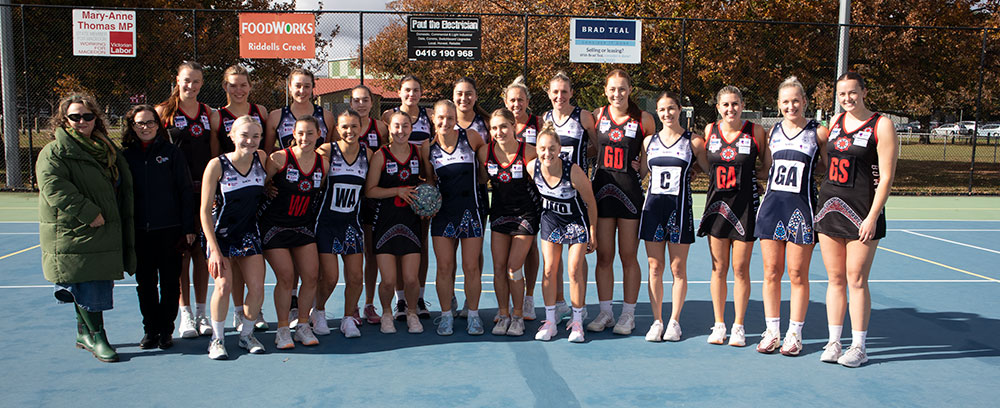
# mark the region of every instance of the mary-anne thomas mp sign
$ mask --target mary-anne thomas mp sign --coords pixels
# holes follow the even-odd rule
[[[136,57],[136,39],[135,34],[136,22],[135,11],[96,10],[86,9],[73,9],[73,55],[82,56]]]
[[[315,49],[316,24],[314,15],[305,13],[239,13],[240,58],[247,58],[277,59],[281,58],[312,59],[316,58]]]

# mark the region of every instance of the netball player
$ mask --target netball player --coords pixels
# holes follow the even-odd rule
[[[260,311],[264,295],[263,283],[265,272],[264,260],[261,256],[262,246],[256,220],[258,204],[264,192],[264,185],[267,174],[260,158],[266,153],[258,149],[262,131],[260,125],[249,116],[241,116],[234,121],[229,133],[236,151],[219,156],[208,163],[203,177],[200,207],[200,219],[208,261],[208,269],[215,280],[212,298],[213,337],[208,349],[210,359],[227,359],[228,355],[224,343],[224,325],[231,289],[231,266],[238,263],[248,289],[243,310],[240,314],[241,325],[239,345],[253,354],[264,353],[264,347],[253,335],[254,323]]]
[[[207,163],[219,153],[213,150],[210,119],[213,114],[213,110],[197,100],[203,81],[203,73],[201,65],[196,62],[186,61],[178,66],[176,81],[167,100],[154,107],[163,120],[171,143],[178,146],[186,159],[191,174],[193,191],[199,194],[202,190],[201,182]],[[204,253],[193,244],[184,251],[182,258],[182,270],[180,274],[180,312],[181,318],[178,330],[181,337],[188,338],[212,334],[212,327],[206,314],[205,304],[207,295],[208,271]],[[195,312],[192,313],[189,297],[192,281],[195,294]],[[190,279],[187,270],[189,262],[194,265]],[[200,203],[200,198],[196,196],[195,200]]]
[[[419,104],[422,94],[422,84],[415,76],[407,75],[400,82],[399,94],[401,101],[401,105],[382,113],[382,122],[389,123],[394,112],[403,112],[411,119],[411,132],[409,132],[409,143],[419,146],[430,139],[434,133],[433,125],[430,119],[431,109],[421,108]],[[423,299],[426,283],[429,258],[427,240],[429,225],[425,220],[421,220],[420,238],[421,242],[420,251],[421,258],[418,273],[420,283],[418,296],[417,313],[420,318],[429,318],[430,314]],[[395,281],[397,285],[395,289],[397,300],[395,317],[401,320],[405,319],[407,314],[407,304],[403,284],[404,278],[400,274]]]
[[[308,311],[315,299],[318,276],[318,254],[315,233],[316,216],[328,165],[327,160],[315,151],[320,132],[320,124],[314,116],[304,114],[294,124],[291,146],[272,153],[266,167],[269,181],[277,193],[261,206],[258,222],[262,236],[264,255],[276,275],[274,298],[278,321],[278,327],[275,338],[277,349],[287,349],[294,348],[290,327],[292,301],[291,295],[296,274],[301,281],[298,293],[302,306]],[[298,319],[294,339],[306,346],[315,346],[319,343],[311,329],[308,318]]]
[[[418,234],[422,222],[410,207],[415,197],[415,186],[421,182],[421,167],[418,147],[409,142],[411,119],[405,112],[395,112],[389,118],[389,142],[372,155],[365,187],[365,195],[379,201],[373,239],[375,252],[381,277],[379,296],[383,309],[381,320],[381,332],[386,333],[395,333],[391,304],[393,291],[396,287],[397,269],[401,272],[404,283],[405,300],[410,304],[417,302],[419,291],[418,271],[420,264],[421,241]],[[414,309],[407,309],[405,317],[409,333],[419,333],[424,330]]]
[[[232,65],[223,74],[222,87],[226,94],[227,100],[227,105],[216,110],[216,114],[211,117],[212,129],[217,129],[217,148],[220,154],[234,151],[235,147],[229,134],[236,118],[248,115],[264,128],[267,110],[263,105],[250,103],[248,99],[252,89],[252,85],[249,79],[249,72],[243,67],[239,65]],[[240,331],[240,318],[242,314],[245,285],[238,266],[234,264],[231,270],[232,274],[232,294],[234,309],[234,326]],[[258,330],[267,330],[268,326],[262,314],[259,314],[254,326]]]
[[[453,328],[452,300],[454,296],[454,279],[456,268],[456,251],[461,243],[465,295],[468,311],[467,331],[471,336],[484,334],[483,324],[478,312],[481,289],[481,267],[479,263],[482,253],[484,223],[481,208],[485,206],[476,191],[480,183],[482,169],[477,165],[476,152],[485,143],[475,130],[456,129],[457,108],[450,100],[441,100],[435,104],[432,118],[436,134],[429,144],[421,148],[429,183],[438,186],[442,197],[442,206],[431,221],[431,234],[436,260],[436,287],[442,310],[437,331],[438,335],[452,335]]]
[[[884,209],[893,181],[898,150],[898,140],[890,119],[869,110],[865,104],[867,89],[863,77],[855,72],[848,72],[839,78],[836,85],[837,101],[845,112],[836,118],[832,124],[826,150],[828,158],[828,178],[820,190],[818,211],[815,217],[815,228],[818,233],[824,264],[828,272],[827,311],[830,338],[820,359],[825,362],[836,362],[848,367],[857,367],[867,362],[866,341],[871,304],[868,282],[871,267],[879,240],[885,236],[886,228]],[[847,302],[846,292],[850,293],[850,311],[852,334],[852,345],[848,351],[841,353],[840,339]]]
[[[756,349],[762,353],[771,353],[779,348],[780,330],[781,281],[786,264],[791,285],[790,317],[788,330],[780,347],[781,355],[797,356],[802,348],[802,330],[809,301],[809,266],[816,239],[813,227],[813,211],[816,205],[816,187],[814,181],[814,170],[827,141],[828,129],[804,117],[808,105],[804,89],[795,76],[784,79],[779,87],[777,103],[784,119],[772,128],[761,155],[769,173],[766,192],[761,200],[754,234],[760,241],[764,270],[763,292],[766,329]]]
[[[276,144],[278,150],[285,149],[291,146],[294,139],[294,128],[298,118],[309,114],[317,119],[319,131],[316,147],[327,141],[327,136],[334,121],[332,114],[312,102],[315,79],[314,75],[311,71],[297,67],[291,71],[286,81],[288,95],[292,100],[291,105],[278,109],[273,110],[269,113],[266,123],[264,144],[263,149],[269,153],[275,150]]]
[[[614,69],[606,76],[605,95],[609,104],[593,112],[597,119],[597,134],[598,164],[593,176],[593,187],[598,208],[597,230],[598,240],[604,244],[598,249],[596,275],[600,312],[587,326],[587,330],[600,332],[614,325],[614,334],[629,335],[634,328],[634,313],[641,281],[641,272],[637,258],[639,236],[638,231],[643,198],[642,189],[638,171],[644,138],[656,131],[653,116],[643,111],[631,100],[632,80],[624,70]],[[623,271],[624,304],[619,319],[615,322],[611,304],[614,285],[613,261],[615,257],[615,239],[616,231],[618,236],[618,254],[621,259]]]
[[[707,341],[712,344],[723,344],[727,336],[724,317],[727,287],[726,275],[732,262],[735,280],[734,291],[735,320],[730,335],[730,346],[745,347],[745,330],[743,324],[750,293],[749,263],[753,247],[755,222],[759,199],[758,177],[763,175],[765,168],[759,159],[759,151],[766,141],[764,131],[761,126],[741,118],[744,105],[741,93],[737,87],[726,86],[717,93],[717,110],[722,119],[705,127],[710,182],[705,209],[698,231],[699,236],[708,235],[712,260],[711,291],[715,323]]]
[[[357,112],[348,108],[336,116],[335,130],[338,134],[338,141],[325,144],[316,150],[329,161],[328,179],[316,223],[316,237],[321,273],[317,289],[316,306],[310,315],[314,333],[322,335],[329,334],[325,311],[326,302],[336,287],[339,273],[337,255],[341,255],[344,261],[345,297],[345,307],[340,329],[346,338],[360,337],[360,319],[356,318],[358,303],[363,287],[363,258],[366,244],[360,218],[364,185],[369,167],[370,152],[359,140],[361,115]]]
[[[694,241],[692,202],[690,183],[695,163],[706,167],[704,152],[705,143],[704,138],[681,127],[680,122],[681,106],[679,96],[671,92],[664,92],[658,97],[656,113],[663,126],[661,131],[644,140],[644,152],[640,172],[643,176],[650,174],[649,184],[640,219],[639,236],[645,243],[649,266],[648,292],[654,320],[645,337],[647,341],[679,341],[682,333],[679,319],[687,291],[687,278],[686,269],[689,247]],[[664,257],[665,249],[670,253],[670,269],[673,275],[672,288],[672,309],[669,321],[665,327],[662,316]]]
[[[509,110],[502,108],[494,111],[490,118],[491,142],[478,150],[478,161],[484,164],[488,177],[493,188],[492,201],[490,208],[491,250],[494,274],[494,288],[499,307],[497,320],[492,331],[493,335],[522,336],[525,330],[523,312],[524,278],[523,267],[529,248],[536,246],[534,241],[539,229],[540,218],[540,199],[531,174],[526,172],[525,165],[536,158],[535,147],[514,137],[514,116]],[[513,312],[509,311],[512,300]]]
[[[366,197],[362,194],[360,214],[360,220],[364,236],[364,281],[365,303],[363,311],[364,319],[370,324],[380,324],[380,316],[374,305],[374,298],[377,287],[378,270],[371,240],[375,218],[375,210],[377,206],[377,201]],[[381,121],[371,117],[371,109],[373,105],[372,93],[366,85],[358,85],[352,89],[351,94],[350,107],[360,115],[361,119],[360,127],[361,131],[360,141],[372,154],[388,141],[388,130],[386,124]]]

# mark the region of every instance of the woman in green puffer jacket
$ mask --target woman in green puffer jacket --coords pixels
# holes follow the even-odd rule
[[[104,362],[118,361],[118,355],[108,342],[103,322],[103,311],[112,309],[113,281],[123,279],[123,272],[134,273],[135,267],[132,182],[127,163],[120,151],[108,138],[100,108],[90,95],[73,94],[62,99],[51,122],[55,140],[44,147],[38,157],[36,169],[39,190],[40,228],[44,277],[55,284],[55,296],[60,302],[74,303],[78,322],[77,347],[91,351],[95,357]]]

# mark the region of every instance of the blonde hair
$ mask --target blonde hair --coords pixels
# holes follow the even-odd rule
[[[717,92],[716,99],[716,104],[720,100],[723,95],[731,94],[736,95],[742,106],[743,100],[742,93],[737,87],[730,85],[726,85]]]
[[[780,94],[781,89],[782,90],[786,88],[796,88],[799,92],[803,99],[803,111],[808,105],[808,100],[803,86],[796,76],[793,75],[787,78],[779,85],[778,90]]]
[[[538,132],[536,138],[536,143],[540,145],[542,136],[548,136],[553,138],[557,145],[561,145],[560,139],[557,134],[554,123],[551,121],[545,121],[541,128]]]
[[[439,107],[444,106],[449,108],[457,112],[457,106],[453,101],[446,99],[442,99],[438,101],[433,105],[433,110],[435,110],[436,111]]]
[[[507,121],[513,125],[516,121],[513,113],[509,110],[505,108],[499,108],[494,110],[490,116],[490,120],[494,117],[500,117]]]
[[[257,129],[262,134],[263,130],[260,124],[255,118],[248,115],[244,115],[235,119],[231,126],[230,135],[236,134],[235,130],[239,127],[244,126],[249,126]]]
[[[506,100],[509,92],[513,89],[521,89],[525,93],[527,101],[530,101],[530,93],[526,85],[524,76],[519,76],[505,88],[503,92],[503,99]]]
[[[227,80],[229,77],[234,75],[239,76],[245,76],[249,83],[249,71],[241,65],[232,65],[225,70],[222,76],[222,84],[224,89],[227,84]],[[231,103],[231,101],[228,92],[226,95],[227,103]]]
[[[557,80],[565,82],[572,88],[572,81],[568,75],[563,71],[559,70],[549,79],[549,84]]]

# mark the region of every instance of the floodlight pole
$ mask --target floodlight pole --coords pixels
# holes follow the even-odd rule
[[[21,187],[23,182],[20,166],[20,136],[18,128],[18,113],[15,88],[16,76],[14,59],[14,51],[10,0],[0,0],[0,49],[0,70],[2,74],[3,131],[4,138],[6,169],[6,186],[11,187]]]
[[[840,0],[839,23],[838,57],[837,70],[837,78],[840,78],[847,70],[848,65],[849,43],[850,6],[850,0]],[[842,112],[841,108],[835,99],[834,104],[836,113]]]

